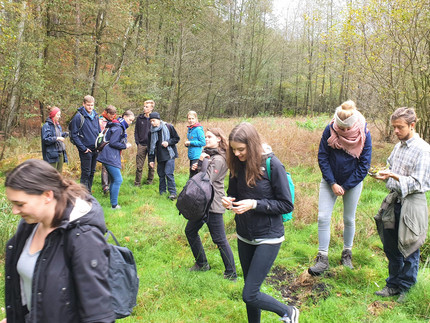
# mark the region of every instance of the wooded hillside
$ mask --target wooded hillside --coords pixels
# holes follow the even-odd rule
[[[369,121],[383,120],[379,127],[388,134],[387,117],[398,106],[415,107],[420,119],[418,130],[425,139],[430,140],[430,0],[381,0],[355,1],[306,0],[284,21],[277,20],[270,0],[80,0],[73,1],[53,0],[1,1],[0,8],[0,75],[1,85],[0,108],[0,134],[7,137],[28,118],[40,117],[40,122],[45,121],[47,105],[58,105],[69,118],[87,93],[95,96],[98,112],[109,103],[123,110],[140,108],[145,99],[154,99],[164,119],[175,122],[190,109],[196,110],[202,118],[267,114],[310,114],[333,111],[344,100],[352,98]]]

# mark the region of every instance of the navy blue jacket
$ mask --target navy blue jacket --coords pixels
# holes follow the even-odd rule
[[[92,121],[84,107],[83,106],[78,109],[78,111],[71,121],[69,128],[70,128],[70,136],[73,140],[77,146],[78,150],[83,152],[89,149],[95,152],[95,141],[98,135],[101,131],[98,114],[94,111],[95,115]],[[81,129],[79,129],[81,122],[81,118],[80,113],[84,116],[85,120]]]
[[[92,206],[90,212],[69,223],[69,216],[73,208],[73,204],[69,204],[64,213],[62,224],[46,237],[44,246],[40,252],[35,266],[32,285],[32,314],[27,322],[39,323],[50,322],[78,323],[83,322],[114,322],[115,316],[112,306],[108,277],[109,248],[104,238],[106,227],[101,206],[94,198],[90,197]],[[22,307],[20,279],[17,269],[17,263],[27,239],[32,232],[35,224],[27,224],[23,219],[19,225],[16,233],[7,244],[6,250],[5,273],[5,298],[7,323],[26,323],[24,317],[28,312],[26,305]],[[66,261],[65,255],[70,255],[69,266]],[[64,250],[64,242],[67,238],[67,250]]]
[[[57,135],[54,122],[48,117],[46,121],[41,130],[41,140],[43,160],[47,161],[49,163],[55,163],[59,161],[60,152],[63,151],[63,149],[60,142],[57,141]],[[67,133],[62,131],[61,125],[58,125],[60,132],[62,137],[66,137]],[[64,149],[64,161],[64,162],[68,163],[67,155]]]
[[[158,162],[169,161],[167,160],[171,159],[167,148],[166,148],[161,145],[162,141],[161,136],[162,138],[161,129],[158,132],[158,140],[155,147],[155,151],[153,155],[148,155],[149,162],[154,162],[156,156]],[[166,125],[169,130],[170,134],[170,138],[167,145],[171,146],[175,154],[174,158],[178,158],[178,153],[176,144],[179,142],[180,138],[175,129],[171,124],[166,123]],[[148,146],[150,145],[151,139],[151,132],[149,132],[148,139]]]
[[[330,129],[331,125],[327,125],[323,133],[319,146],[318,159],[319,165],[324,179],[329,185],[338,184],[345,190],[353,188],[361,182],[367,174],[370,167],[371,161],[372,145],[370,132],[367,130],[364,148],[359,158],[355,158],[341,149],[334,149],[328,145],[327,141],[330,136]]]
[[[113,122],[109,122],[106,127],[110,129],[106,132],[106,140],[109,142],[98,155],[97,160],[100,162],[114,167],[121,168],[121,150],[126,149],[127,138],[126,133],[123,127],[120,123]]]
[[[151,127],[150,119],[144,116],[146,115],[142,114],[139,114],[135,123],[135,129],[134,133],[135,139],[135,143],[141,145],[148,146],[148,137]]]
[[[228,196],[235,197],[237,201],[248,199],[253,199],[257,200],[257,207],[235,217],[237,233],[242,237],[251,240],[258,238],[281,238],[284,234],[284,227],[282,218],[282,214],[291,212],[294,208],[293,205],[287,177],[284,166],[274,154],[270,153],[266,157],[271,157],[271,181],[269,180],[265,165],[266,158],[262,159],[262,168],[264,172],[261,179],[257,180],[254,187],[247,187],[245,173],[245,163],[243,163],[236,177],[229,177],[229,186],[227,192]]]

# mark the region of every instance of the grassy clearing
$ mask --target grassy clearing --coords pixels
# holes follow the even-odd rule
[[[264,291],[282,300],[296,304],[301,310],[300,322],[428,322],[430,318],[430,269],[427,261],[428,253],[424,253],[417,285],[412,289],[405,304],[397,304],[394,298],[388,300],[372,295],[374,291],[383,287],[387,272],[387,264],[380,241],[376,233],[373,217],[386,193],[385,186],[367,177],[357,212],[355,244],[353,251],[354,270],[345,269],[339,264],[343,243],[342,203],[337,203],[332,217],[330,251],[329,255],[331,270],[326,276],[314,278],[308,275],[306,271],[316,254],[318,242],[317,227],[318,188],[321,177],[316,160],[319,140],[324,123],[320,120],[263,118],[247,120],[253,122],[292,174],[296,185],[296,208],[293,221],[285,224],[286,238],[271,274],[263,286]],[[193,258],[184,234],[185,219],[178,215],[174,202],[158,195],[158,183],[140,188],[133,187],[135,148],[125,152],[124,182],[121,188],[119,201],[123,208],[115,211],[110,209],[109,198],[102,194],[100,183],[100,172],[96,174],[93,194],[104,207],[107,224],[121,242],[134,252],[140,277],[140,287],[137,306],[132,316],[121,321],[129,322],[246,322],[246,310],[241,298],[243,282],[238,256],[233,213],[227,212],[225,216],[226,231],[234,253],[239,276],[238,283],[233,283],[222,278],[223,263],[206,227],[201,230],[201,235],[212,270],[202,273],[189,272],[188,268],[193,265]],[[4,199],[3,174],[0,180],[0,232],[2,241],[14,231],[17,223],[16,217],[10,215],[8,205]],[[27,158],[37,156],[38,143],[26,143],[26,151],[34,154],[22,154],[22,150],[13,151],[0,167],[1,172]],[[180,141],[176,180],[179,189],[184,185],[188,177],[186,151]],[[394,145],[378,142],[377,134],[373,134],[374,144],[374,163],[383,163]],[[76,177],[79,172],[78,155],[73,147],[67,146],[71,162],[66,169],[66,175]],[[206,122],[206,126],[219,126],[227,131],[240,121],[231,119]],[[275,322],[278,318],[274,313],[262,312],[262,322]],[[177,124],[177,129],[181,138],[185,138],[185,124]],[[0,289],[3,289],[3,276],[0,276]]]

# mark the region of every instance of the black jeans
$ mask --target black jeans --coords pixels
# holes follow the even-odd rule
[[[190,160],[189,171],[190,171],[189,178],[190,178],[197,174],[199,171],[198,169],[192,170],[192,168],[193,164],[197,163],[198,165],[199,159],[194,159],[196,160]]]
[[[85,186],[90,194],[91,194],[92,185],[97,162],[98,152],[95,151],[86,153],[79,151],[79,155],[81,163],[81,174],[80,183]]]
[[[212,213],[210,212],[207,220],[207,224],[211,235],[212,241],[218,246],[225,268],[224,275],[235,276],[236,272],[234,257],[230,246],[227,240],[224,226],[223,215],[218,213]],[[208,262],[206,256],[201,240],[199,236],[198,232],[204,223],[203,219],[196,221],[188,221],[185,230],[186,235],[197,264],[201,267]]]
[[[261,286],[270,270],[276,258],[282,243],[274,244],[268,244],[252,245],[239,240],[238,241],[238,249],[239,257],[244,275],[245,283],[242,295],[243,300],[246,304],[247,314],[249,323],[259,323],[261,318],[261,310],[265,310],[277,313],[280,317],[284,316],[287,312],[288,307],[274,298],[261,292],[260,291]]]

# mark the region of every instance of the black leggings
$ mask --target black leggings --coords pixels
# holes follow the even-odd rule
[[[236,276],[236,271],[233,253],[227,239],[224,226],[223,215],[219,213],[214,213],[210,212],[207,221],[207,225],[209,229],[213,242],[218,246],[225,268],[224,274]],[[201,239],[198,233],[205,222],[201,219],[196,221],[188,221],[185,230],[186,235],[197,264],[202,266],[208,263]]]
[[[260,292],[260,288],[271,268],[276,258],[282,243],[274,244],[268,244],[252,245],[239,240],[238,241],[238,252],[244,276],[245,283],[242,295],[243,300],[246,304],[248,319],[248,323],[259,323],[261,316],[261,310],[265,310],[277,313],[280,317],[284,316],[287,312],[288,307],[274,298],[264,293]]]

